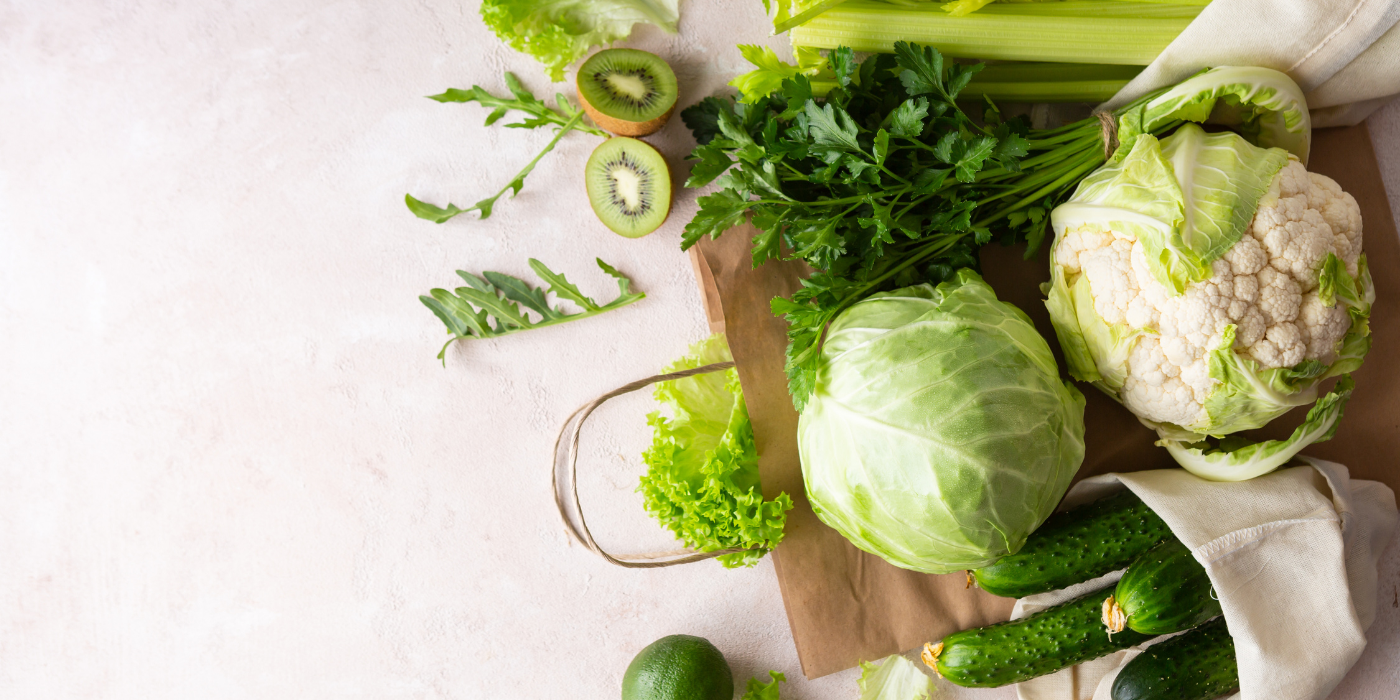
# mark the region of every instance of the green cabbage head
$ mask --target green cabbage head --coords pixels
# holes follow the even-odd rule
[[[945,573],[984,566],[1020,549],[1026,537],[1055,509],[1084,455],[1083,395],[1061,378],[1049,347],[1022,311],[1000,300],[978,274],[966,268],[936,288],[926,284],[873,295],[841,313],[828,329],[815,391],[800,415],[798,439],[808,500],[819,518],[859,547],[901,567],[928,573]]]

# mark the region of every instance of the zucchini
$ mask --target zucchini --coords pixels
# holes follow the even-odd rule
[[[1099,618],[1103,602],[1110,590],[1103,589],[1021,619],[953,633],[937,644],[926,644],[922,654],[923,661],[949,682],[966,687],[997,687],[1034,678],[1141,643],[1151,637],[1130,631],[1109,635]]]
[[[1126,489],[1113,495],[1051,516],[1031,534],[1018,552],[1004,557],[991,565],[971,572],[978,586],[994,595],[1017,598],[1067,587],[1122,568],[1147,549],[1171,535],[1170,528],[1130,491]]]
[[[1227,630],[1224,618],[1220,617],[1182,635],[1152,646],[1127,664],[1114,681],[1111,692],[1112,700],[1209,700],[1234,692],[1239,686],[1237,665],[1233,641]]]
[[[1103,623],[1110,633],[1117,633],[1126,629],[1149,635],[1158,635],[1185,631],[1221,614],[1221,607],[1214,595],[1208,574],[1186,546],[1173,537],[1158,544],[1132,562],[1118,583],[1113,595],[1102,604]]]

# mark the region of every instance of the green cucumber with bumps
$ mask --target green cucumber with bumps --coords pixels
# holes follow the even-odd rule
[[[937,644],[926,644],[922,654],[923,661],[949,682],[966,687],[999,687],[1047,674],[1142,643],[1151,637],[1130,631],[1110,635],[1100,620],[1101,609],[1111,590],[1103,589],[1020,619],[950,634]]]
[[[1179,636],[1152,646],[1129,662],[1119,673],[1111,689],[1112,700],[1211,700],[1236,691],[1239,686],[1238,671],[1233,641],[1228,632],[1224,617],[1219,617]]]
[[[970,572],[978,586],[993,595],[1017,598],[1063,588],[1086,581],[1122,568],[1157,543],[1172,536],[1169,527],[1128,489],[1115,494],[1051,516],[1031,535],[1017,553],[1003,557],[994,564]]]
[[[1110,632],[1117,633],[1126,629],[1151,636],[1185,631],[1221,614],[1221,605],[1214,595],[1209,575],[1186,546],[1173,537],[1158,544],[1133,561],[1117,584],[1113,596],[1103,604],[1103,623]]]

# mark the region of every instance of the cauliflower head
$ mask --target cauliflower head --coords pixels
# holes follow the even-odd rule
[[[1362,249],[1362,220],[1356,200],[1329,177],[1308,171],[1297,158],[1278,148],[1262,149],[1231,133],[1209,135],[1190,123],[1160,143],[1150,135],[1139,138],[1126,158],[1087,177],[1073,198],[1051,215],[1056,233],[1048,305],[1074,377],[1093,382],[1165,436],[1187,433],[1217,436],[1258,427],[1296,406],[1314,402],[1320,380],[1354,370],[1370,347],[1367,319],[1374,296]]]

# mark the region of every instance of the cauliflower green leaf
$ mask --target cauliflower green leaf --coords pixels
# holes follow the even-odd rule
[[[1311,136],[1310,115],[1301,89],[1288,75],[1275,70],[1257,67],[1217,67],[1203,72],[1178,84],[1145,104],[1120,117],[1119,124],[1120,147],[1114,158],[1119,159],[1131,151],[1137,138],[1176,120],[1227,125],[1246,136],[1257,146],[1282,148],[1294,154],[1306,165],[1309,155]]]
[[[1236,437],[1224,438],[1217,447],[1205,442],[1190,443],[1168,439],[1159,441],[1185,469],[1202,478],[1217,481],[1242,481],[1264,475],[1286,464],[1303,449],[1310,445],[1331,439],[1334,435],[1354,386],[1350,375],[1343,375],[1334,388],[1310,409],[1303,423],[1285,440],[1254,442]]]
[[[609,44],[627,37],[636,23],[644,22],[653,24],[672,34],[677,32],[678,0],[483,0],[480,13],[487,26],[503,41],[516,50],[533,56],[543,64],[552,81],[563,81],[565,68],[585,55],[592,47]]]
[[[916,663],[901,655],[892,655],[877,663],[863,662],[860,665],[862,672],[858,682],[861,692],[858,700],[930,700],[935,694],[934,680],[920,669]]]
[[[653,445],[642,455],[648,468],[639,485],[647,511],[674,535],[695,550],[705,552],[731,548],[748,550],[717,557],[725,567],[751,566],[781,541],[786,514],[794,505],[786,492],[765,502],[760,487],[757,452],[737,372],[729,370],[659,383],[653,395],[665,408],[647,418],[654,431]],[[668,373],[732,360],[724,335],[717,334],[692,346],[690,354],[665,369]]]

